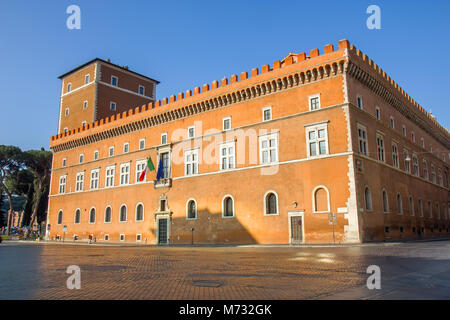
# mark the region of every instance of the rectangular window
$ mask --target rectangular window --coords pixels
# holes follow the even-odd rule
[[[81,191],[83,190],[84,182],[84,172],[78,172],[76,176],[76,192]]]
[[[224,170],[231,169],[235,168],[235,142],[231,142],[227,143],[221,144],[220,149],[220,156],[221,170]]]
[[[433,164],[431,164],[431,181],[434,183],[436,183],[436,176],[435,169]]]
[[[139,160],[137,161],[136,162],[136,183],[140,183],[139,178],[143,171],[146,167],[147,160]],[[141,181],[144,182],[144,181],[145,180]]]
[[[125,185],[129,184],[130,165],[130,164],[131,163],[125,163],[120,165],[120,185]]]
[[[270,133],[272,134],[267,134],[260,136],[259,136],[260,158],[260,163],[263,164],[274,163],[278,161],[278,134],[276,133]]]
[[[115,111],[116,109],[116,103],[114,102],[110,102],[110,110],[111,110]]]
[[[109,150],[109,155],[110,157],[114,156],[114,147],[110,147]]]
[[[320,109],[320,94],[316,94],[316,95],[309,96],[309,108],[311,111],[314,110]]]
[[[139,85],[139,87],[138,91],[140,95],[145,95],[145,87],[141,85]]]
[[[184,154],[185,158],[185,175],[193,175],[198,173],[198,149],[193,149],[189,150],[186,150]]]
[[[392,164],[395,168],[399,168],[399,161],[398,148],[396,144],[394,143],[392,143]]]
[[[162,160],[163,172],[162,178],[165,179],[169,178],[170,177],[169,172],[170,174],[170,165],[169,156],[169,152],[165,152],[160,154],[160,159]]]
[[[128,153],[129,151],[129,143],[124,143],[123,149],[123,153]]]
[[[125,241],[125,235],[124,234],[120,234],[120,241]]]
[[[421,199],[419,199],[418,202],[419,209],[419,213],[420,217],[423,217],[423,203]]]
[[[62,175],[64,176],[60,176],[59,185],[59,193],[61,193],[61,194],[66,192],[66,187],[67,175]]]
[[[414,144],[415,142],[415,136],[414,132],[411,132],[411,140]]]
[[[88,74],[86,75],[85,76],[85,84],[88,84],[90,81],[90,75]]]
[[[145,139],[140,139],[139,142],[139,150],[143,150],[145,147]]]
[[[390,124],[392,129],[395,129],[395,121],[393,117],[391,117],[390,120]]]
[[[71,88],[72,86],[70,82],[67,86],[67,92],[70,92],[71,90]]]
[[[410,168],[410,164],[411,158],[410,160],[409,154],[407,150],[404,150],[404,167],[405,171],[409,173],[411,172]]]
[[[272,119],[272,107],[270,106],[263,108],[263,121],[267,121]]]
[[[413,173],[415,176],[419,176],[419,164],[417,156],[413,154],[412,158],[413,168]]]
[[[358,109],[359,107],[362,111],[363,107],[362,97],[358,95],[357,98],[357,103]]]
[[[375,108],[376,114],[376,116],[377,120],[381,120],[381,113],[379,108],[377,107]]]
[[[90,188],[91,189],[98,189],[99,187],[99,175],[100,169],[95,169],[91,170]]]
[[[118,78],[116,76],[112,76],[111,79],[111,85],[116,86],[118,85]]]
[[[88,105],[88,101],[84,101],[83,104],[83,109],[87,109]]]
[[[105,183],[105,187],[113,187],[114,185],[115,167],[116,166],[110,166],[106,168]]]
[[[440,168],[438,168],[438,184],[441,186],[443,186],[443,177],[442,172]]]
[[[313,157],[328,154],[328,142],[327,125],[325,124],[321,124],[323,125],[309,126],[306,127],[307,153],[308,157]]]
[[[194,138],[195,136],[195,126],[192,126],[188,127],[188,138]]]
[[[95,151],[94,152],[94,160],[98,160],[99,158],[99,151],[97,150]]]
[[[367,131],[365,127],[361,125],[358,124],[357,128],[358,134],[359,152],[364,155],[367,155],[368,153],[367,133]]]
[[[162,133],[161,136],[161,144],[167,144],[167,133]]]
[[[82,123],[82,127],[85,127],[87,123],[88,122],[84,121]]]
[[[63,158],[62,163],[62,167],[66,167],[67,162],[67,158]]]
[[[227,117],[223,118],[223,131],[226,131],[231,129],[231,117]]]
[[[79,163],[83,163],[84,161],[84,154],[80,154],[79,157]]]
[[[377,134],[376,138],[377,150],[377,159],[380,161],[385,162],[385,154],[384,143],[384,139],[382,135]]]
[[[406,128],[403,124],[402,128],[402,132],[403,136],[407,137],[406,136]]]

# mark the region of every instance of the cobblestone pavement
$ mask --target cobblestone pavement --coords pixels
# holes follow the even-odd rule
[[[415,243],[398,243],[354,246],[290,247],[241,246],[237,247],[143,247],[57,244],[44,243],[38,244],[27,244],[4,242],[0,245],[0,299],[237,299],[418,299],[450,299],[450,240]],[[78,265],[81,270],[81,290],[69,290],[66,286],[67,275],[66,270],[69,265]],[[381,290],[367,290],[366,283],[368,275],[366,271],[369,265],[378,265],[381,269]]]

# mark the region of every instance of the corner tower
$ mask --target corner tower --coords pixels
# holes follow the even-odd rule
[[[112,63],[108,60],[104,60],[96,58],[67,72],[59,77],[62,81],[58,127],[58,134],[63,133],[127,110],[137,105],[141,105],[153,102],[156,96],[156,85],[160,82],[158,81],[128,69],[128,66],[120,66]]]

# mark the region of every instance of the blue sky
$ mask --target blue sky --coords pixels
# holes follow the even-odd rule
[[[306,52],[317,47],[322,53],[324,44],[331,43],[337,45],[338,40],[346,38],[376,62],[419,103],[434,114],[442,125],[449,128],[450,83],[449,79],[450,61],[448,54],[450,50],[450,1],[324,1],[267,1],[263,0],[193,1],[76,1],[10,1],[0,0],[0,59],[1,63],[0,92],[0,144],[18,145],[23,149],[48,148],[49,138],[57,129],[60,87],[59,75],[95,57],[110,58],[113,63],[128,65],[131,69],[161,81],[157,88],[158,99],[234,74],[281,59],[290,52]],[[81,9],[81,30],[66,29],[66,7],[76,3]],[[366,26],[366,8],[374,3],[381,8],[381,30],[369,30]]]

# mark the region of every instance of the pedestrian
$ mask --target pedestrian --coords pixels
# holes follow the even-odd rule
[[[92,240],[92,235],[90,234],[88,238],[88,243],[91,244]]]

